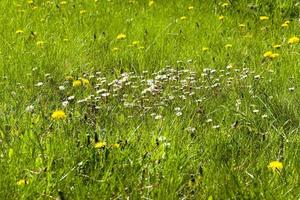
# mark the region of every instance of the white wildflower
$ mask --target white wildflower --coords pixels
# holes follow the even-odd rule
[[[26,107],[25,111],[28,112],[33,112],[34,110],[34,106],[32,105],[30,105]]]

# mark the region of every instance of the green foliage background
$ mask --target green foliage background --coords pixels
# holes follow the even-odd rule
[[[67,199],[211,199],[299,199],[300,149],[299,124],[300,111],[299,104],[300,44],[289,45],[287,40],[293,36],[300,36],[299,22],[300,2],[291,0],[239,1],[188,1],[184,0],[170,1],[155,1],[151,7],[148,1],[108,0],[70,0],[66,1],[42,0],[26,1],[0,0],[0,77],[0,199],[51,199],[63,196]],[[188,69],[201,76],[205,67],[224,71],[229,64],[235,69],[249,68],[249,79],[241,85],[237,76],[233,76],[234,88],[222,87],[215,96],[210,90],[195,95],[209,99],[202,104],[194,104],[191,98],[187,101],[175,100],[164,107],[154,107],[153,111],[163,116],[163,120],[156,120],[149,115],[138,117],[140,111],[123,108],[118,98],[102,103],[100,113],[93,113],[89,104],[82,106],[75,104],[66,109],[67,119],[60,121],[51,120],[52,112],[62,107],[61,101],[74,94],[79,100],[94,91],[87,88],[74,89],[71,83],[65,83],[65,76],[72,76],[76,79],[100,71],[109,81],[118,78],[123,72],[141,74],[146,70],[151,74],[170,66],[178,70]],[[285,168],[279,172],[272,172],[266,167],[272,160],[280,160]],[[278,58],[271,60],[263,57],[263,53],[270,50],[279,54]],[[95,150],[93,144],[97,139],[107,142],[107,147]],[[174,107],[185,109],[180,118],[174,115]],[[240,112],[235,111],[237,99],[243,99]],[[25,112],[27,105],[34,105],[34,113]],[[220,128],[214,128],[206,121],[211,118]],[[126,40],[116,40],[119,33],[126,34]],[[58,90],[59,85],[68,85],[66,92]],[[22,186],[16,183],[23,178],[28,183]],[[259,16],[268,16],[270,20],[260,21]],[[286,20],[290,21],[287,28],[280,27]],[[115,149],[108,146],[117,143],[121,145]],[[195,127],[194,133],[187,131],[189,127]],[[36,87],[37,82],[43,82],[43,87]],[[259,81],[255,82],[255,75],[262,77]],[[131,45],[135,41],[141,42],[138,46]],[[276,44],[282,45],[279,49],[272,48]],[[251,85],[252,92],[248,92],[247,85]],[[269,117],[263,120],[261,114],[265,114]],[[261,112],[255,115],[254,108]],[[187,20],[181,20],[181,16],[186,16]],[[219,16],[224,16],[224,20],[219,20]],[[224,48],[229,43],[232,48]],[[154,97],[153,103],[160,101]],[[96,82],[90,80],[92,86]],[[22,29],[22,33],[15,32]]]

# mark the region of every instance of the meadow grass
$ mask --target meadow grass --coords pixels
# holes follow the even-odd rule
[[[299,199],[300,149],[299,122],[300,116],[299,102],[300,46],[299,2],[293,0],[237,1],[191,1],[86,0],[48,1],[42,0],[22,1],[0,0],[1,17],[0,36],[0,87],[0,199],[237,199]]]

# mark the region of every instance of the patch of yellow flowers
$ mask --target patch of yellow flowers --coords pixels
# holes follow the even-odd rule
[[[95,143],[94,147],[97,149],[101,149],[106,147],[107,145],[108,144],[104,141],[100,141],[96,143]],[[113,148],[117,148],[115,149],[120,148],[120,144],[116,143],[115,144],[111,144],[110,147]]]
[[[272,51],[268,51],[266,52],[262,55],[266,58],[270,59],[274,59],[280,56],[279,55],[278,53],[273,53]]]
[[[18,180],[16,184],[19,186],[23,186],[29,184],[29,181],[25,179],[20,179],[19,182]]]
[[[260,20],[263,21],[269,20],[269,17],[267,16],[260,16]]]
[[[122,33],[121,33],[117,35],[116,39],[118,40],[122,40],[126,39],[126,35]]]
[[[268,167],[268,169],[273,171],[273,172],[277,171],[281,171],[283,168],[283,163],[279,161],[273,161],[269,163],[267,167]]]
[[[85,86],[89,86],[90,83],[88,79],[81,78],[77,80],[74,80],[72,84],[74,88],[75,87],[80,87],[81,85]]]
[[[189,19],[185,16],[182,16],[181,18],[180,16],[180,20],[185,20]]]
[[[298,37],[294,36],[292,37],[288,40],[288,44],[298,44],[300,41],[300,39]]]
[[[66,118],[66,114],[65,113],[63,110],[57,110],[53,112],[51,116],[52,119],[57,120],[65,119]]]
[[[150,8],[152,6],[156,3],[154,1],[149,1],[148,5],[149,5]]]
[[[286,20],[288,21],[286,21],[280,26],[283,27],[288,27],[290,22],[291,21]]]

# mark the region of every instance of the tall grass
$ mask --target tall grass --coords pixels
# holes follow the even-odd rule
[[[294,36],[299,37],[299,3],[295,1],[182,1],[121,1],[117,0],[59,1],[15,1],[1,0],[0,5],[1,16],[0,37],[0,99],[0,199],[213,199],[299,199],[299,193],[299,113],[299,44],[289,44],[288,40]],[[278,161],[283,164],[283,168],[273,170],[267,167],[271,161]],[[67,116],[63,119],[53,119],[52,113],[61,109]],[[269,50],[279,56],[272,59],[263,55]],[[268,16],[269,20],[260,20],[260,16]],[[127,36],[122,39],[116,38],[121,33]],[[281,26],[286,22],[288,26]]]

